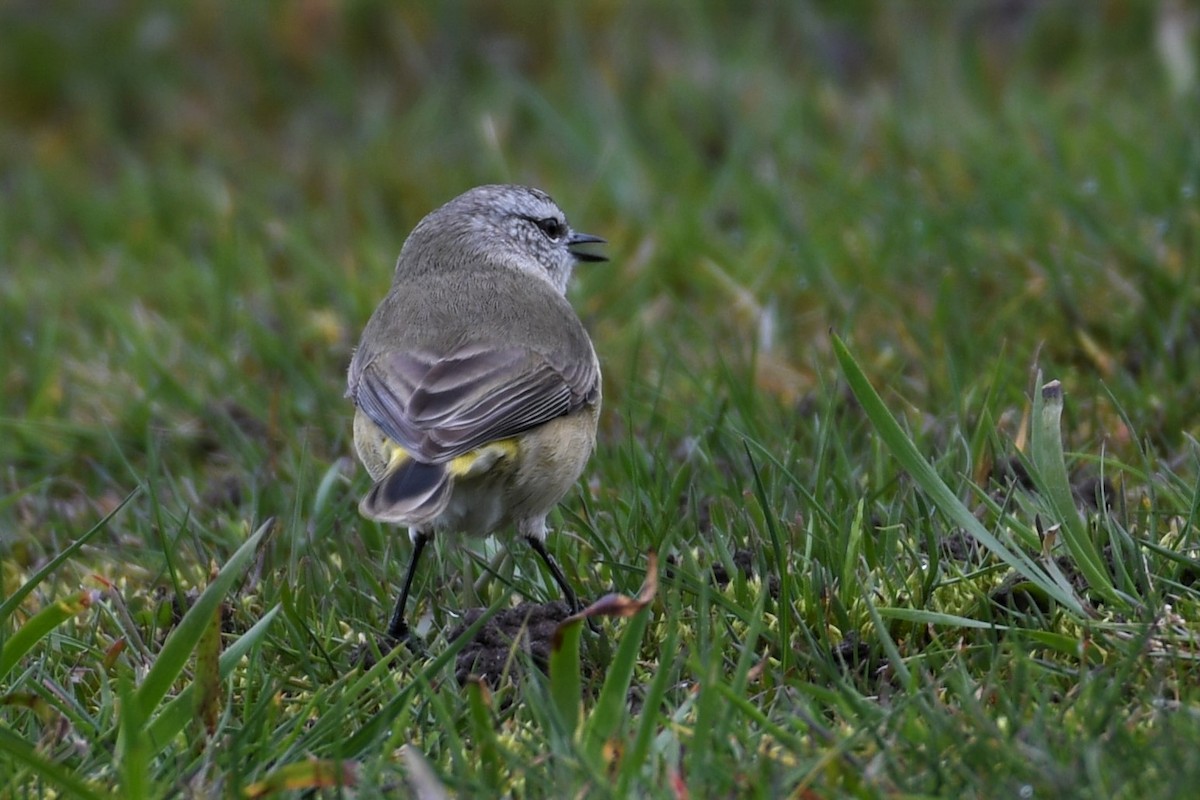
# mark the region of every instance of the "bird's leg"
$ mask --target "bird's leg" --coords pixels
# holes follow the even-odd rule
[[[579,612],[582,608],[575,593],[566,578],[560,567],[546,548],[542,538],[534,535],[528,535],[526,538],[528,542],[541,558],[550,572],[553,578],[558,585],[570,609],[571,615]]]
[[[429,539],[428,535],[422,532],[415,532],[412,537],[414,548],[409,563],[407,573],[388,626],[387,635],[393,645],[406,641],[410,638],[410,631],[405,619],[406,604],[415,575],[418,562],[423,550]]]

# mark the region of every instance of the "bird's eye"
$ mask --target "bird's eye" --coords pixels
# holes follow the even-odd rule
[[[552,217],[545,218],[534,220],[538,228],[549,238],[556,241],[564,237],[567,233],[567,228],[562,220]]]

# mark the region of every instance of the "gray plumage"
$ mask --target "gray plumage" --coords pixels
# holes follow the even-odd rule
[[[359,507],[367,517],[409,526],[413,538],[438,532],[487,535],[511,523],[524,537],[544,538],[546,516],[579,477],[592,449],[601,399],[599,367],[591,342],[564,294],[575,262],[603,259],[592,254],[573,252],[575,245],[603,240],[571,231],[562,212],[543,191],[519,186],[479,186],[427,215],[411,233],[400,254],[390,290],[370,319],[350,365],[348,396],[356,402],[355,446],[375,483]]]

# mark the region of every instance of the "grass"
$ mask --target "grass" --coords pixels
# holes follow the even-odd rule
[[[1200,144],[1195,85],[1165,42],[1177,31],[1194,60],[1197,34],[1169,3],[1049,3],[702,5],[512,3],[463,9],[435,4],[100,4],[60,14],[26,2],[0,10],[0,688],[0,797],[386,795],[564,797],[1192,797],[1200,785],[1197,669],[1200,370]],[[407,232],[427,211],[471,185],[500,180],[547,188],[579,228],[608,237],[611,264],[580,269],[571,294],[601,353],[606,392],[599,447],[580,486],[556,513],[551,547],[586,597],[645,594],[591,633],[578,625],[561,630],[545,671],[515,647],[486,680],[455,675],[467,638],[449,636],[467,608],[487,608],[474,630],[521,600],[556,600],[553,582],[520,542],[436,543],[414,587],[427,657],[399,650],[368,669],[357,656],[383,626],[410,551],[407,537],[356,515],[367,477],[353,462],[344,368]]]

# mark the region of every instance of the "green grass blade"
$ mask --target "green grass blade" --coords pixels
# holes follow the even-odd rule
[[[345,741],[341,749],[341,758],[354,758],[373,745],[380,737],[385,736],[389,725],[409,704],[413,695],[418,691],[423,682],[432,684],[434,677],[464,649],[491,619],[508,603],[508,595],[501,595],[487,610],[444,650],[427,664],[421,673],[421,680],[412,681],[360,728]],[[400,653],[393,651],[388,658],[383,659],[366,673],[361,680],[375,680],[390,669],[390,658],[400,658]],[[355,694],[351,690],[347,695]]]
[[[874,592],[874,586],[866,586],[863,592],[862,600],[874,626],[879,640],[890,663],[900,681],[911,691],[916,690],[916,684],[913,673],[909,670],[894,639],[884,623],[881,614],[872,599]]]
[[[754,595],[754,606],[750,608],[745,633],[738,637],[738,647],[741,651],[731,684],[736,691],[745,691],[750,679],[751,671],[770,657],[769,646],[772,642],[767,635],[768,619],[766,609],[771,600],[771,586],[769,581],[761,581]]]
[[[218,606],[205,626],[196,650],[196,660],[193,685],[196,689],[195,717],[198,724],[198,736],[212,736],[216,730],[221,711],[222,691],[219,664],[222,644],[221,627],[222,615],[220,606]]]
[[[767,733],[794,751],[800,752],[804,749],[803,741],[772,720],[758,707],[743,695],[736,693],[730,685],[719,681],[713,686],[730,705],[750,719]]]
[[[241,545],[168,637],[159,654],[136,693],[136,698],[142,718],[149,718],[169,691],[171,686],[184,668],[188,659],[202,637],[206,627],[222,601],[249,564],[261,540],[273,524],[273,520],[268,520]]]
[[[749,679],[750,671],[759,659],[768,657],[763,653],[760,657],[759,648],[759,641],[766,623],[765,607],[770,594],[769,584],[763,583],[757,595],[755,605],[749,616],[749,626],[739,645],[741,650],[736,668],[729,685],[732,691],[739,695],[744,695]],[[725,715],[717,723],[717,740],[725,739],[729,734],[734,721],[732,715]]]
[[[653,679],[644,698],[633,743],[623,756],[620,767],[616,797],[631,797],[630,791],[648,756],[652,742],[665,720],[660,711],[669,681],[674,673],[673,665],[660,658]],[[679,627],[671,624],[659,653],[672,659],[678,651]]]
[[[127,674],[123,673],[119,676],[119,712],[117,762],[121,788],[121,796],[130,800],[139,800],[149,796],[148,779],[151,757],[149,740],[144,726],[145,716],[142,711],[142,703],[137,699],[131,680]]]
[[[791,596],[792,582],[786,578],[790,570],[783,543],[783,535],[771,506],[760,471],[750,451],[748,443],[742,442],[750,464],[754,481],[754,491],[765,521],[775,560],[775,569],[780,578],[776,617],[778,621],[779,631],[779,645],[777,652],[782,673],[788,671],[791,658],[791,632],[792,600]]]
[[[107,514],[89,530],[64,549],[35,573],[16,591],[0,604],[0,628],[4,625],[27,595],[49,575],[74,555],[99,532],[105,529],[111,520],[141,491],[140,486],[132,491],[121,500],[119,504]]]
[[[478,762],[477,768],[481,771],[484,784],[494,790],[499,791],[502,785],[502,765],[498,748],[490,701],[490,691],[483,681],[476,678],[469,681],[466,690],[468,708]]]
[[[1116,589],[1104,564],[1102,556],[1089,534],[1088,526],[1078,510],[1068,476],[1062,442],[1061,423],[1064,401],[1061,383],[1052,380],[1035,393],[1031,431],[1031,453],[1033,478],[1040,494],[1044,497],[1061,528],[1061,534],[1076,564],[1092,589],[1106,598],[1123,606],[1130,606],[1133,602]]]
[[[101,793],[76,777],[63,766],[42,756],[32,745],[16,736],[4,726],[0,726],[0,752],[39,776],[45,781],[58,787],[63,793],[63,797],[73,797],[82,800],[101,800],[112,795]],[[7,790],[12,791],[14,787],[9,786]]]
[[[1080,616],[1085,614],[1082,604],[1076,596],[1063,590],[1049,575],[1022,551],[1009,549],[986,528],[979,521],[942,479],[929,461],[925,459],[888,410],[842,340],[834,335],[833,342],[835,354],[850,386],[868,418],[895,458],[929,497],[939,511],[990,551],[1067,609]]]
[[[568,735],[573,736],[578,729],[581,712],[582,694],[580,645],[584,618],[578,617],[564,622],[557,628],[549,659],[550,694],[559,716],[563,722]]]
[[[947,613],[927,611],[922,609],[891,607],[878,607],[877,612],[881,618],[895,619],[925,625],[931,625],[989,630],[1008,630],[1009,626],[962,616]]]
[[[91,607],[99,593],[86,590],[77,594],[74,598],[57,601],[38,612],[19,628],[4,644],[0,651],[0,679],[4,678],[23,656],[61,624]]]
[[[650,608],[646,607],[632,617],[622,636],[614,656],[608,667],[604,683],[594,706],[585,724],[583,739],[588,757],[595,763],[599,763],[605,742],[615,735],[625,713],[628,692],[633,678],[641,645],[650,615]]]
[[[160,750],[183,729],[191,718],[195,704],[193,697],[196,690],[195,684],[191,684],[169,701],[147,727],[147,739],[156,750]],[[227,680],[234,668],[264,636],[273,620],[280,611],[280,607],[276,604],[258,622],[221,653],[219,661],[220,680]]]

